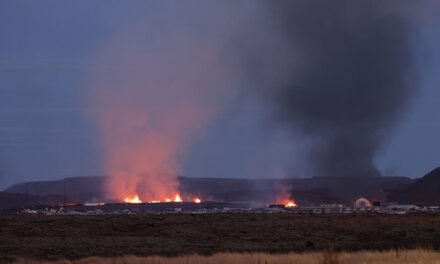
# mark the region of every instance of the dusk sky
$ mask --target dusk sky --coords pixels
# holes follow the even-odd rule
[[[98,131],[95,120],[89,115],[85,105],[91,95],[96,59],[114,37],[138,21],[156,21],[142,19],[143,16],[160,16],[159,1],[45,1],[0,1],[0,190],[20,181],[49,180],[75,176],[104,175],[102,136]],[[287,136],[266,132],[265,116],[267,112],[264,106],[254,100],[238,95],[231,99],[231,108],[225,108],[201,129],[188,145],[180,173],[192,177],[307,177],[307,170],[301,168],[301,154],[295,144],[286,146]],[[400,175],[414,178],[422,176],[440,165],[440,89],[438,85],[440,81],[440,24],[435,11],[424,11],[412,36],[411,43],[419,77],[420,93],[414,96],[403,118],[399,119],[375,160],[375,164],[384,175]],[[281,170],[288,162],[293,163],[288,170]],[[154,28],[166,27],[161,24],[149,24]],[[295,155],[296,162],[286,160]]]

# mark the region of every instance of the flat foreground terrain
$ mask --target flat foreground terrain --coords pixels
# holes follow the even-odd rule
[[[92,257],[84,259],[71,261],[65,260],[60,260],[51,262],[41,261],[31,261],[24,259],[18,260],[13,264],[111,264],[189,264],[226,264],[230,263],[236,264],[240,263],[257,264],[293,264],[351,264],[355,263],[370,264],[436,264],[440,263],[440,253],[423,250],[409,250],[407,251],[370,252],[340,253],[333,253],[330,255],[327,253],[311,253],[297,254],[293,253],[280,255],[274,255],[258,253],[247,254],[229,253],[223,253],[210,256],[206,256],[192,255],[168,258],[166,257],[135,257],[131,256],[110,258]]]
[[[440,216],[418,215],[396,215],[305,216],[289,214],[203,214],[191,215],[177,214],[175,215],[136,215],[114,216],[0,216],[0,261],[11,260],[20,257],[51,260],[62,259],[78,259],[93,256],[107,257],[133,255],[140,256],[172,256],[192,254],[208,255],[221,252],[256,252],[277,253],[322,251],[331,248],[340,251],[379,250],[393,250],[399,248],[413,248],[440,249]]]

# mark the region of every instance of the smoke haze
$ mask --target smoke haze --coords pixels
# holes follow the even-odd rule
[[[110,176],[108,197],[119,200],[138,194],[144,200],[163,200],[174,196],[178,192],[177,177],[182,171],[182,164],[186,159],[185,151],[194,136],[204,125],[240,88],[241,82],[239,72],[234,66],[234,57],[227,53],[230,49],[227,42],[232,38],[241,34],[241,27],[235,28],[237,24],[246,27],[248,16],[240,16],[248,10],[245,5],[230,3],[217,5],[207,4],[201,1],[164,3],[158,1],[145,15],[124,28],[110,40],[96,60],[92,77],[94,95],[89,102],[92,116],[96,119],[102,135],[105,157],[106,173]],[[228,20],[217,14],[228,14]]]
[[[110,176],[108,197],[120,200],[131,195],[140,194],[141,199],[163,199],[177,192],[177,177],[182,171],[192,142],[209,131],[208,126],[235,105],[243,105],[244,112],[249,111],[245,102],[252,102],[273,112],[257,122],[267,122],[275,135],[281,127],[283,141],[288,130],[291,135],[288,145],[294,146],[297,137],[304,139],[308,147],[302,153],[314,174],[330,176],[372,176],[380,174],[373,164],[373,160],[397,118],[401,117],[414,89],[411,69],[412,65],[409,38],[411,22],[405,7],[395,1],[387,2],[342,1],[226,1],[219,3],[199,1],[173,2],[155,2],[140,18],[135,18],[109,40],[96,58],[91,76],[93,95],[88,102],[91,116],[96,120],[102,135],[106,173]],[[289,163],[294,164],[294,156]],[[237,114],[232,112],[231,119]],[[269,148],[265,145],[262,152]]]
[[[401,117],[410,98],[415,92],[412,67],[412,56],[410,48],[411,18],[408,12],[409,1],[362,1],[343,0],[339,1],[278,1],[269,3],[275,22],[275,27],[290,48],[285,54],[285,60],[290,61],[290,75],[284,84],[263,88],[263,94],[271,99],[276,107],[279,120],[298,131],[310,142],[309,160],[315,174],[326,176],[376,176],[380,174],[373,164],[373,160],[397,118]]]
[[[339,92],[330,93],[333,80],[321,91],[316,87],[304,89],[313,80],[320,84],[332,74],[314,74],[313,69],[324,71],[348,68],[345,56],[354,52],[353,46],[379,57],[366,44],[381,38],[372,33],[385,34],[384,39],[402,39],[393,54],[402,53],[401,60],[407,74],[406,90],[411,95],[399,97],[387,125],[368,134],[365,141],[378,138],[359,160],[358,166],[377,175],[375,167],[386,175],[400,175],[416,178],[438,166],[440,155],[437,139],[440,129],[438,118],[440,94],[438,71],[440,65],[439,0],[327,1],[313,0],[309,1],[225,0],[145,1],[141,0],[123,1],[114,0],[68,1],[41,0],[37,1],[0,1],[0,7],[0,150],[0,189],[16,183],[39,180],[53,180],[67,177],[109,174],[111,142],[104,144],[107,134],[103,124],[105,107],[99,107],[103,100],[111,105],[109,97],[97,98],[106,89],[123,98],[129,98],[123,93],[134,93],[130,86],[137,83],[136,79],[147,81],[152,71],[135,69],[140,66],[162,65],[161,75],[173,76],[187,74],[185,58],[196,59],[203,69],[197,78],[210,79],[220,69],[228,85],[205,85],[195,101],[203,101],[196,107],[205,109],[188,133],[183,133],[173,164],[184,176],[195,177],[259,178],[278,177],[309,177],[315,175],[338,174],[342,165],[331,164],[330,155],[348,158],[343,154],[333,155],[339,138],[351,136],[347,124],[334,132],[328,132],[335,127],[334,106],[347,105],[350,113],[358,101],[342,100]],[[297,111],[300,96],[332,108],[327,123],[320,124],[323,118],[305,118],[311,110]],[[361,54],[351,62],[350,72],[360,72],[359,64],[367,57]],[[201,62],[200,51],[218,57],[221,63]],[[312,97],[311,91],[317,91],[332,99],[323,102]],[[412,67],[418,71],[417,84],[421,92],[414,86]],[[137,92],[136,100],[148,102],[143,93]],[[146,104],[133,102],[141,112],[145,112]],[[187,42],[174,41],[180,34],[186,36]],[[391,45],[373,48],[379,52]],[[163,102],[156,101],[157,105],[168,104],[163,95]],[[84,97],[88,100],[88,110],[84,109]],[[338,63],[330,66],[330,62],[335,56]],[[393,75],[397,76],[401,67],[396,67]],[[335,50],[342,37],[341,50]],[[387,56],[380,57],[384,61],[393,61]],[[390,26],[396,28],[389,37]],[[316,113],[323,113],[322,108],[316,108]],[[106,106],[110,112],[117,107]]]

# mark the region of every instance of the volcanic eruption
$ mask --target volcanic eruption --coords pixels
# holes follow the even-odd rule
[[[301,137],[308,145],[305,152],[309,166],[313,175],[337,177],[334,191],[339,196],[352,198],[361,194],[383,199],[383,194],[376,178],[380,173],[374,164],[374,159],[397,120],[402,117],[411,98],[418,89],[416,85],[411,42],[414,26],[414,17],[409,10],[417,6],[411,1],[368,1],[356,0],[318,1],[294,1],[282,0],[267,3],[272,15],[274,32],[278,35],[278,40],[283,43],[282,56],[277,55],[284,77],[275,81],[270,79],[265,81],[266,86],[259,89],[264,98],[275,107],[275,119],[285,128],[291,128],[293,137]],[[253,55],[262,57],[253,61],[267,63],[269,54],[277,54],[276,50]],[[260,74],[264,73],[266,66],[260,65]]]
[[[410,43],[411,26],[410,1],[321,0],[317,1],[302,0],[296,1],[281,0],[277,1],[227,1],[215,4],[199,1],[158,5],[149,15],[135,19],[111,38],[95,60],[92,77],[91,113],[97,123],[102,136],[105,172],[109,175],[108,192],[109,199],[143,201],[166,201],[179,194],[177,176],[181,173],[189,145],[206,124],[224,108],[230,106],[232,99],[240,96],[259,97],[263,107],[274,109],[275,119],[283,130],[292,131],[292,138],[299,136],[308,146],[305,155],[314,175],[347,177],[353,180],[349,184],[352,189],[368,187],[365,181],[356,181],[381,175],[374,165],[373,160],[397,119],[401,117],[411,97],[416,90],[413,76]]]
[[[150,8],[147,16],[143,15],[136,18],[114,34],[102,48],[94,60],[91,76],[92,92],[88,100],[89,112],[96,123],[102,140],[104,171],[108,175],[107,192],[107,200],[135,202],[181,202],[178,186],[178,175],[182,173],[182,164],[185,160],[188,146],[195,135],[213,115],[217,113],[236,92],[241,84],[241,75],[235,71],[235,59],[229,55],[228,42],[235,36],[239,36],[242,28],[235,25],[248,24],[247,16],[242,17],[242,3],[215,4],[195,1],[182,3],[161,3],[154,7],[144,4]],[[226,21],[222,15],[213,15],[221,11],[231,15]],[[201,198],[187,198],[199,203]],[[214,14],[206,17],[206,13]]]

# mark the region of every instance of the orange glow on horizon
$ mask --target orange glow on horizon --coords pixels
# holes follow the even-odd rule
[[[183,200],[178,192],[174,197],[173,199],[169,198],[168,198],[161,200],[156,200],[142,201],[139,197],[138,195],[127,196],[124,200],[125,203],[139,204],[140,203],[148,203],[152,204],[159,203],[168,203],[172,202],[177,203],[181,203],[184,201]],[[192,198],[191,200],[187,200],[188,202],[190,201],[194,203],[200,203],[203,201],[199,198]]]
[[[174,197],[174,202],[182,202],[182,200],[179,194],[176,194],[175,199]]]
[[[284,206],[287,208],[293,208],[297,206],[295,202],[292,200],[288,200],[288,202],[287,200],[285,204],[284,202]]]
[[[276,202],[277,204],[281,204],[284,205],[285,208],[293,208],[297,206],[296,202],[292,199],[290,194],[286,191],[282,193],[278,195],[277,194]]]
[[[128,203],[132,203],[137,204],[142,203],[142,202],[139,197],[140,196],[136,195],[134,196],[125,198],[124,201],[124,202]]]
[[[217,53],[223,49],[223,44],[216,45],[205,41],[198,41],[198,34],[189,37],[184,34],[163,34],[155,29],[151,33],[164,45],[156,45],[146,41],[132,43],[134,48],[126,48],[127,38],[135,38],[145,30],[141,27],[130,27],[129,29],[115,32],[100,49],[99,56],[94,56],[89,68],[88,81],[90,92],[85,103],[87,115],[96,127],[99,134],[103,173],[108,176],[105,185],[105,200],[132,203],[180,202],[185,201],[191,202],[194,197],[175,194],[179,192],[179,182],[178,177],[185,170],[181,160],[186,160],[189,148],[198,132],[203,130],[222,112],[223,108],[236,93],[235,85],[236,72],[225,65]],[[176,49],[175,44],[182,40],[185,44]],[[200,56],[190,56],[195,49]],[[117,72],[117,77],[113,76],[108,72]],[[146,52],[137,52],[138,47]],[[164,58],[156,60],[159,56]]]

